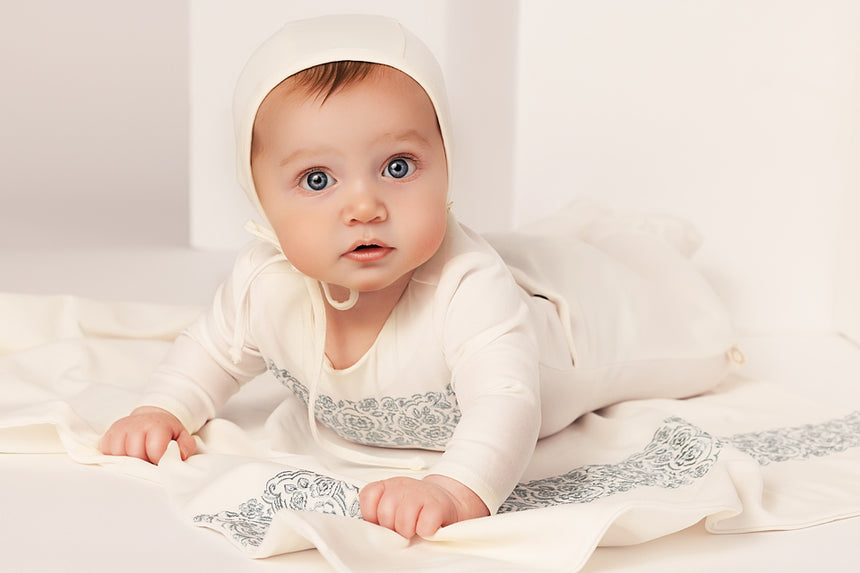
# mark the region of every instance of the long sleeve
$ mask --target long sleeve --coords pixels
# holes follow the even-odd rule
[[[439,286],[440,296],[446,297],[445,312],[442,318],[443,347],[452,372],[452,381],[461,413],[461,418],[444,454],[431,471],[451,477],[470,487],[494,513],[516,485],[531,458],[540,429],[539,358],[535,338],[529,327],[524,295],[516,285],[501,261],[485,253],[462,255],[449,264],[470,268],[467,272],[444,273],[456,280],[457,284],[446,284],[444,277]]]
[[[190,432],[195,432],[221,409],[230,397],[238,391],[242,385],[265,371],[265,363],[252,341],[242,337],[238,362],[234,362],[231,353],[237,321],[247,321],[251,318],[242,311],[253,278],[259,273],[261,248],[248,248],[239,255],[231,275],[216,291],[211,307],[177,338],[164,360],[154,372],[141,403],[162,408],[174,414]]]

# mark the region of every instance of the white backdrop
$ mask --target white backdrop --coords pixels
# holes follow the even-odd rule
[[[187,2],[174,0],[74,0],[0,0],[0,248],[41,248],[63,246],[176,246],[187,244],[188,103]],[[5,271],[0,268],[0,289]]]
[[[208,249],[232,248],[245,239],[240,226],[250,213],[234,181],[229,105],[235,78],[252,48],[289,18],[345,10],[391,14],[425,38],[446,69],[458,138],[456,212],[461,219],[480,230],[502,229],[530,221],[577,195],[601,198],[615,205],[671,212],[693,220],[707,239],[698,260],[730,305],[740,328],[747,332],[820,332],[839,327],[860,337],[860,6],[856,0],[521,0],[366,1],[248,0],[157,0],[117,3],[106,0],[78,0],[73,10],[63,0],[3,0],[4,18],[0,19],[0,60],[5,86],[0,92],[0,251],[26,248],[130,248],[183,244],[189,170],[192,244]],[[187,90],[191,92],[190,135],[188,127]],[[0,268],[1,280],[19,271]]]
[[[515,222],[526,221],[564,202],[568,193],[587,193],[619,204],[674,212],[695,221],[707,240],[699,258],[730,304],[740,327],[752,330],[828,329],[831,325],[837,252],[843,252],[844,281],[853,275],[854,298],[860,290],[860,249],[840,250],[841,237],[860,243],[856,228],[860,222],[860,8],[857,0],[725,0],[573,1],[530,0],[521,3],[520,20]]]
[[[831,331],[839,252],[843,254],[842,284],[857,283],[856,249],[838,247],[860,218],[855,198],[860,191],[860,3],[852,0],[722,0],[576,1],[556,0],[496,1],[485,0],[324,2],[288,1],[218,2],[191,0],[192,133],[192,242],[201,247],[231,246],[242,240],[239,221],[250,214],[232,178],[229,96],[244,59],[257,44],[287,19],[343,10],[393,15],[424,38],[440,59],[451,90],[457,143],[455,209],[461,220],[480,230],[506,229],[532,220],[579,196],[596,197],[615,205],[674,213],[694,221],[706,238],[699,262],[728,302],[741,329],[747,332]]]

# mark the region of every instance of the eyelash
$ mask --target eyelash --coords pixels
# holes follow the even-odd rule
[[[418,158],[411,154],[398,154],[392,156],[385,161],[381,170],[380,173],[384,173],[385,171],[392,162],[396,160],[401,159],[411,162],[414,167],[413,173],[410,174],[403,178],[410,178],[416,171],[420,169],[420,162]],[[309,175],[318,172],[324,173],[330,178],[336,182],[337,180],[330,172],[329,170],[320,166],[309,168],[301,172],[299,176],[296,179],[295,185],[301,188],[303,183]]]
[[[420,169],[421,165],[419,159],[413,155],[409,154],[399,154],[391,157],[384,162],[381,173],[385,173],[389,165],[393,162],[399,159],[405,160],[411,163],[414,167],[413,172],[406,176],[405,179],[411,178],[414,173]]]
[[[337,182],[337,179],[331,175],[330,171],[322,167],[313,167],[303,171],[296,179],[295,186],[300,188],[305,192],[313,194],[318,194],[326,189],[331,185],[327,185],[324,189],[318,190],[306,189],[304,185],[308,176],[318,172],[323,173],[334,182]]]

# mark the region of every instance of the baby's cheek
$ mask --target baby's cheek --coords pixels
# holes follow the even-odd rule
[[[440,215],[436,215],[427,219],[421,227],[421,233],[422,237],[421,244],[421,251],[425,261],[434,255],[440,246],[445,236],[447,224],[447,216],[444,214]]]

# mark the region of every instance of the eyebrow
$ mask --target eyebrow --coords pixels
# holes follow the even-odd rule
[[[387,132],[374,139],[370,144],[373,145],[383,142],[390,141],[394,143],[408,142],[413,141],[424,147],[430,147],[430,141],[415,129],[408,129],[404,131],[395,133]],[[282,167],[306,155],[313,156],[331,152],[334,148],[327,146],[323,146],[312,149],[300,149],[291,153],[279,162],[279,166]]]
[[[402,142],[416,140],[424,146],[429,146],[430,142],[416,129],[408,129],[404,131],[395,133],[386,133],[381,135],[373,142],[376,143],[380,141],[390,140],[396,142]]]
[[[279,162],[279,167],[282,167],[306,155],[313,156],[330,152],[332,148],[326,146],[313,149],[314,150],[304,149],[300,149],[291,153]]]

